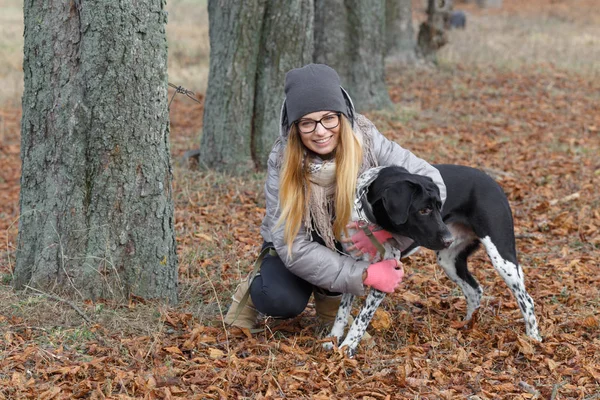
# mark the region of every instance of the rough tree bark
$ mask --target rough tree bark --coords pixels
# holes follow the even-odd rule
[[[386,88],[384,63],[385,47],[385,0],[380,0],[367,2],[359,0],[315,0],[315,49],[314,58],[315,62],[328,64],[336,70],[340,76],[342,84],[352,97],[358,110],[379,109],[390,106],[391,102]]]
[[[201,166],[231,173],[237,173],[251,169],[264,167],[273,142],[279,132],[279,113],[283,98],[283,84],[286,70],[311,62],[312,42],[313,0],[297,0],[286,2],[285,7],[275,0],[259,0],[251,2],[224,2],[220,0],[208,0],[211,49],[209,79],[206,96],[199,162]]]
[[[446,22],[452,9],[452,0],[428,0],[427,15],[427,20],[420,25],[417,42],[417,54],[422,58],[428,61],[437,62],[436,52],[448,42],[448,36],[446,30]]]
[[[290,69],[308,64],[312,61],[313,45],[313,18],[314,6],[312,0],[288,1],[285,7],[281,7],[279,1],[271,0],[267,5],[262,32],[260,51],[258,57],[258,61],[254,107],[254,118],[251,137],[251,146],[252,158],[257,169],[266,169],[266,163],[273,144],[279,133],[279,118],[284,95],[283,91],[284,87],[285,73]]]
[[[412,0],[386,0],[386,11],[385,9],[386,19],[385,31],[386,39],[386,59],[395,62],[412,62],[416,61],[416,41],[412,18]]]
[[[172,175],[168,143],[166,14],[163,0],[139,0],[133,3],[116,0],[92,0],[64,2],[26,1],[24,8],[24,83],[21,150],[22,166],[18,247],[14,279],[16,289],[28,285],[46,290],[94,299],[106,298],[124,299],[131,295],[175,302],[177,298],[177,265],[172,196]]]

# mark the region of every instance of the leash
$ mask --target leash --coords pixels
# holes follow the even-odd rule
[[[385,249],[381,242],[375,237],[373,233],[369,227],[369,223],[365,219],[357,220],[357,227],[362,230],[367,237],[378,251],[383,261],[385,258]]]
[[[382,260],[385,260],[385,248],[374,235],[372,231],[369,228],[370,220],[374,220],[370,207],[366,199],[366,197],[368,190],[368,185],[365,184],[363,187],[358,190],[359,192],[355,202],[355,207],[359,218],[356,222],[358,228],[360,228],[380,254]]]
[[[246,305],[250,296],[250,286],[253,280],[257,274],[263,261],[264,257],[268,254],[272,256],[278,256],[274,248],[269,246],[264,248],[260,253],[254,264],[251,272],[247,279],[249,283],[248,288],[244,294],[239,302],[234,318],[231,324],[236,321],[240,314],[242,310]],[[254,330],[251,330],[251,333],[257,333],[252,331]]]

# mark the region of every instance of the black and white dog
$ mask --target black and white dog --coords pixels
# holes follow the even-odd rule
[[[447,198],[442,210],[439,189],[430,178],[413,174],[398,166],[372,168],[361,175],[357,183],[357,196],[352,217],[352,221],[366,221],[372,226],[379,227],[391,233],[394,237],[383,244],[386,251],[385,257],[399,260],[415,251],[420,246],[436,251],[438,262],[449,278],[460,287],[467,301],[467,322],[480,305],[483,290],[467,268],[467,259],[482,243],[495,268],[504,280],[515,297],[525,321],[526,333],[530,338],[542,341],[534,311],[534,302],[525,289],[523,271],[517,260],[512,213],[507,199],[501,187],[488,175],[477,169],[456,165],[434,165],[440,172],[447,188]],[[357,347],[385,293],[371,289],[363,306],[340,347],[345,348],[348,355],[353,357]],[[330,336],[341,342],[354,296],[350,294],[344,294]],[[323,344],[326,349],[333,349],[333,342]]]

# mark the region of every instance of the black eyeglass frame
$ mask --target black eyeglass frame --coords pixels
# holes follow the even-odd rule
[[[331,113],[324,115],[320,120],[314,121],[316,120],[306,119],[303,120],[308,120],[315,123],[313,130],[307,132],[303,132],[300,127],[300,123],[303,119],[301,119],[295,122],[299,132],[302,134],[307,135],[312,133],[316,130],[319,123],[326,129],[331,130],[329,129],[334,129],[338,127],[340,123],[341,119],[341,112],[333,112],[335,113]],[[322,122],[322,120],[328,117],[333,116],[331,115],[336,115],[338,118],[337,124],[335,126],[331,127],[326,127]]]

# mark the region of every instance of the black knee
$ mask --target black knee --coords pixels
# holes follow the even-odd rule
[[[274,287],[264,288],[261,281],[261,276],[257,276],[251,286],[251,298],[257,310],[265,315],[278,318],[290,318],[295,317],[302,313],[306,307],[310,297],[311,291],[302,290],[294,291],[286,291],[278,287]]]

